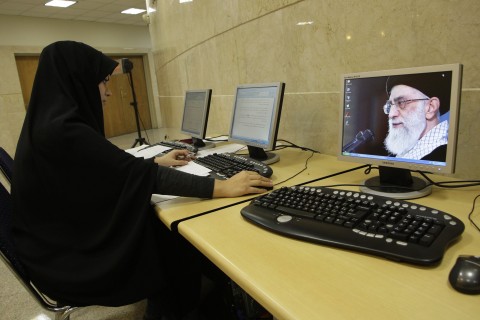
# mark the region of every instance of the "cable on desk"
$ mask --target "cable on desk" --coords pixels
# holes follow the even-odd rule
[[[292,179],[300,174],[305,171],[308,167],[308,161],[312,158],[315,153],[321,153],[317,150],[316,150],[306,147],[297,145],[287,140],[283,139],[278,139],[276,140],[290,144],[288,145],[281,145],[277,147],[276,146],[276,150],[281,150],[287,148],[293,148],[300,149],[303,151],[309,151],[313,153],[306,159],[304,168],[292,176],[286,179],[275,184],[275,186],[286,182]]]
[[[302,150],[305,151],[310,151],[316,153],[321,153],[317,150],[316,150],[306,147],[297,145],[289,141],[282,139],[277,139],[277,141],[280,141],[285,142],[290,144],[288,145],[281,145],[275,148],[278,150],[284,149],[289,147],[293,148],[297,148]]]
[[[468,180],[448,181],[444,181],[436,182],[431,179],[427,176],[427,173],[432,173],[422,171],[414,170],[410,170],[411,172],[415,172],[421,175],[427,182],[424,188],[417,189],[419,188],[414,188],[398,186],[391,186],[397,188],[401,188],[407,190],[415,191],[419,191],[427,187],[434,186],[442,188],[463,188],[475,186],[480,186],[480,180]],[[367,165],[367,169],[363,172],[368,175],[372,169],[379,169],[377,166]],[[390,186],[381,186],[384,188],[388,188]]]
[[[480,197],[480,194],[476,196],[473,201],[472,209],[468,215],[468,218],[472,225],[480,232],[480,228],[474,221],[472,216],[474,211],[477,199]]]
[[[306,159],[305,163],[304,168],[292,176],[282,181],[278,182],[275,184],[273,185],[275,186],[279,184],[281,184],[292,179],[300,174],[305,171],[308,167],[308,161],[312,158],[315,153],[315,152],[312,151],[311,155]]]
[[[373,167],[372,166],[373,165],[367,165],[367,167],[364,172],[365,174],[369,174],[371,171]],[[376,169],[378,169],[378,167],[374,167]]]
[[[301,186],[315,182],[325,179],[329,178],[343,174],[361,169],[370,166],[368,165],[363,165],[356,167],[342,171],[331,174],[320,178],[313,179],[297,185],[297,186]]]
[[[480,180],[475,180],[445,181],[436,182],[432,180],[427,176],[425,172],[419,171],[414,171],[417,172],[425,178],[430,184],[431,185],[444,188],[462,188],[474,186],[480,186]],[[453,184],[449,186],[448,187],[449,184]]]

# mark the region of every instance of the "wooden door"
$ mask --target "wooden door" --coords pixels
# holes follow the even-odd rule
[[[105,135],[107,138],[135,132],[137,132],[136,122],[134,109],[132,105],[133,101],[132,92],[128,74],[120,74],[111,77],[108,86],[112,94],[108,100],[104,110]],[[132,76],[139,114],[140,130],[151,129],[151,122],[143,58],[142,56],[133,56],[127,57],[123,56],[121,57],[111,57],[115,59],[127,58],[133,63]],[[38,64],[39,56],[16,56],[16,61],[25,107],[27,109],[31,94],[34,79]]]
[[[16,56],[16,63],[20,81],[25,109],[26,110],[29,103],[30,98],[33,84],[35,75],[37,70],[39,57],[37,56]]]
[[[107,137],[116,136],[137,131],[136,120],[133,104],[132,85],[131,87],[129,74],[120,74],[110,77],[108,87],[112,94],[104,108],[105,130]],[[133,68],[131,71],[133,82],[133,89],[135,92],[139,114],[139,121],[141,130],[147,129],[151,129],[151,122],[148,97],[146,85],[146,81],[144,68],[143,57],[139,56],[127,57],[133,63]],[[126,58],[124,57],[111,57],[115,59]]]

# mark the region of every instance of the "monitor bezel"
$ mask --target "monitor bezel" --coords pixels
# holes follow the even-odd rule
[[[450,174],[455,172],[456,153],[458,130],[458,120],[459,116],[461,95],[463,66],[459,63],[448,64],[385,70],[351,73],[341,75],[341,95],[339,113],[339,125],[340,123],[337,157],[339,160],[405,169],[413,171],[417,171],[437,173],[446,173]],[[445,165],[441,164],[437,165],[430,163],[414,163],[394,157],[387,157],[384,159],[376,159],[367,155],[359,156],[343,153],[343,148],[345,129],[344,130],[345,100],[346,96],[345,89],[345,80],[352,79],[378,77],[386,77],[396,75],[418,74],[422,73],[441,72],[443,71],[452,72],[452,79],[449,115],[449,130]]]
[[[271,83],[264,83],[242,84],[237,86],[234,99],[230,125],[228,141],[243,144],[254,147],[261,148],[265,150],[275,150],[277,137],[278,135],[281,113],[283,105],[283,101],[285,86],[285,82],[273,82]],[[235,113],[237,109],[237,99],[239,91],[243,89],[254,88],[265,88],[268,87],[277,87],[276,93],[273,113],[273,117],[269,131],[267,144],[260,143],[252,140],[239,138],[231,135],[234,129],[234,125]]]
[[[188,135],[194,138],[203,139],[206,137],[206,133],[208,124],[208,119],[210,110],[212,91],[212,89],[191,89],[191,90],[185,90],[183,109],[182,119],[180,131],[184,134]],[[199,131],[201,133],[191,132],[184,128],[185,115],[187,104],[187,98],[190,93],[204,93],[205,95],[203,106],[202,118],[201,123],[201,127]]]

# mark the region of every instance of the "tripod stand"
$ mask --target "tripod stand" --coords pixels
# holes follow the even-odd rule
[[[140,145],[147,144],[146,140],[141,136],[141,132],[139,118],[138,105],[134,88],[132,74],[131,69],[132,71],[133,65],[129,60],[126,60],[130,63],[124,63],[124,66],[127,72],[129,77],[129,81],[131,89],[133,101],[129,104],[133,106],[135,115],[136,125],[138,137],[136,138],[132,148],[136,146],[138,144]]]

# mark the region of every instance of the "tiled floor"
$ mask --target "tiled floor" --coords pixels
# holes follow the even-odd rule
[[[0,320],[49,320],[54,319],[53,313],[44,311],[36,302],[13,275],[4,263],[0,261]],[[83,308],[76,311],[70,316],[71,320],[138,320],[142,319],[145,306],[145,300],[134,304],[116,308],[95,306]],[[139,134],[136,133],[108,139],[123,149],[131,148]],[[142,131],[142,137],[147,138],[152,143],[162,140],[162,130],[150,130],[146,133]]]

